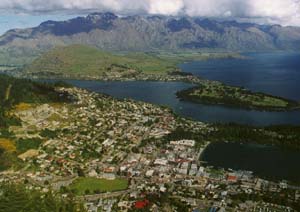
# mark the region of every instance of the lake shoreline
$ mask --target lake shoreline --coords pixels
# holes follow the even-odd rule
[[[126,98],[134,99],[140,101],[148,102],[153,104],[162,105],[169,107],[178,115],[198,121],[209,123],[237,123],[243,125],[259,126],[282,125],[287,125],[296,126],[300,124],[300,119],[297,119],[299,111],[289,111],[269,112],[254,110],[247,110],[243,108],[235,108],[225,107],[222,105],[212,105],[198,104],[188,101],[180,101],[180,99],[176,97],[176,92],[190,88],[197,85],[184,81],[145,81],[138,81],[134,80],[128,81],[110,81],[90,80],[51,79],[47,80],[40,80],[43,81],[52,83],[58,81],[64,81],[71,85],[98,92],[107,94],[121,99]],[[206,82],[203,79],[202,82]],[[141,91],[140,88],[144,88]]]
[[[201,155],[201,160],[207,162],[204,166],[218,168],[216,169],[222,168],[226,170],[233,170],[238,171],[240,170],[253,172],[254,175],[264,179],[269,180],[276,182],[280,182],[282,180],[287,180],[294,183],[295,185],[299,185],[300,182],[299,179],[300,174],[298,170],[296,170],[292,162],[296,159],[298,162],[300,159],[299,154],[299,150],[285,150],[273,145],[265,145],[249,143],[227,142],[212,142],[206,147]],[[281,167],[284,171],[278,171],[277,167]],[[274,157],[276,160],[276,165],[272,163]],[[242,156],[247,157],[247,163],[245,163],[245,158],[244,160]],[[288,174],[293,172],[293,175]]]
[[[226,85],[223,82],[205,79],[186,72],[182,71],[181,75],[176,72],[176,74],[158,75],[138,75],[134,77],[124,78],[107,78],[99,77],[83,76],[79,77],[65,76],[56,76],[52,77],[46,76],[42,77],[38,76],[32,76],[29,78],[36,80],[56,80],[60,81],[67,80],[81,80],[88,81],[111,82],[133,82],[137,81],[146,82],[179,82],[188,83],[195,86],[191,88],[179,91],[176,95],[180,100],[189,101],[194,103],[210,105],[218,105],[220,106],[234,108],[250,110],[272,112],[280,112],[295,111],[300,110],[300,105],[295,101],[282,97],[268,94],[262,92],[256,93],[250,90],[245,90],[250,94],[257,94],[261,95],[265,97],[270,97],[287,102],[289,106],[285,107],[267,106],[269,107],[262,106],[258,106],[247,104],[242,103],[241,97],[237,100],[241,101],[231,101],[232,104],[228,104],[224,102],[219,102],[214,99],[209,100],[209,99],[194,98],[189,96],[190,92],[203,85],[219,85],[234,89],[244,89],[238,86]]]

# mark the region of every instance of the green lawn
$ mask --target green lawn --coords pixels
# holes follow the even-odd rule
[[[73,191],[78,195],[91,194],[103,192],[109,192],[123,190],[127,189],[128,185],[128,180],[126,179],[120,179],[110,180],[102,179],[92,178],[86,177],[88,178],[80,178],[78,179],[70,185],[71,190],[75,190]]]
[[[34,138],[22,139],[22,138],[16,141],[16,147],[18,151],[18,152],[22,153],[28,151],[26,150],[34,149],[38,149],[41,144],[42,144],[42,140],[38,138]]]

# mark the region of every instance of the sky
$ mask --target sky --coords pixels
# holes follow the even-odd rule
[[[108,11],[123,15],[144,14],[182,16],[221,18],[228,18],[242,20],[246,20],[252,22],[298,26],[300,26],[300,0],[48,0],[46,3],[45,0],[0,0],[0,35],[11,28],[24,28],[36,26],[42,22],[48,20],[64,20],[81,15],[85,15],[92,11],[104,12]]]
[[[47,20],[53,20],[60,21],[69,19],[78,16],[79,14],[78,15],[72,14],[74,15],[69,14],[65,15],[66,14],[48,14],[42,15],[44,14],[36,15],[23,13],[25,14],[23,14],[11,12],[7,13],[8,12],[2,12],[0,16],[0,35],[4,33],[8,30],[18,28],[25,28],[37,26],[41,23]]]

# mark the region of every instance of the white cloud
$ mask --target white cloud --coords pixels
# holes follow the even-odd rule
[[[300,25],[300,1],[298,0],[251,0],[249,5],[249,9],[247,11],[247,15],[250,17],[256,17],[267,18],[272,22],[278,22],[285,25]]]
[[[70,11],[74,10],[78,11],[83,10],[89,10],[110,11],[125,14],[137,14],[144,13],[151,14],[174,15],[204,16],[209,17],[222,17],[245,18],[255,21],[256,20],[264,20],[269,22],[287,25],[300,25],[300,0],[50,0],[45,3],[45,0],[0,0],[0,9],[8,9],[29,12],[66,10]]]
[[[228,16],[229,13],[232,16],[239,16],[243,14],[247,9],[247,0],[194,0],[196,1],[185,0],[185,11],[188,15],[193,16],[210,16],[219,17]]]
[[[181,0],[148,0],[149,8],[148,12],[151,14],[155,14],[170,15],[175,15],[179,13],[183,8],[184,6],[184,2]]]

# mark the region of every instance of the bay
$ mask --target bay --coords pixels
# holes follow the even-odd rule
[[[221,167],[227,169],[252,171],[255,175],[264,178],[276,181],[283,180],[288,180],[293,182],[300,183],[300,170],[298,166],[300,162],[300,151],[283,150],[272,146],[268,146],[252,144],[226,143],[222,142],[209,144],[201,156],[201,160],[208,162],[208,165],[213,166],[217,168]]]
[[[184,101],[180,101],[176,96],[176,92],[191,87],[192,85],[180,82],[150,82],[146,81],[114,82],[89,81],[77,80],[68,80],[67,82],[76,86],[96,92],[105,93],[120,99],[129,98],[141,101],[167,106],[173,109],[179,115],[199,121],[210,123],[228,123],[232,122],[241,124],[261,126],[286,124],[295,125],[300,125],[300,111],[278,112],[269,112],[249,110],[212,105],[205,105]]]

